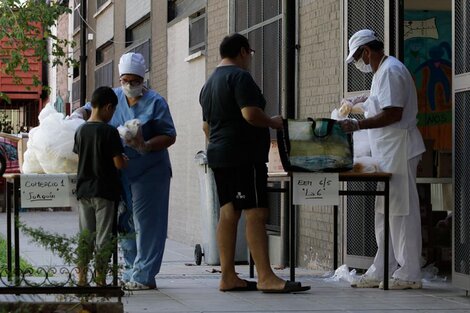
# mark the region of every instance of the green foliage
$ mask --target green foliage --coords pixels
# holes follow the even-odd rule
[[[32,228],[17,220],[19,228],[35,242],[54,253],[65,261],[66,265],[76,266],[80,269],[84,269],[86,273],[91,265],[96,271],[98,275],[104,275],[96,279],[104,278],[109,271],[110,267],[109,261],[117,241],[117,238],[111,239],[94,254],[94,240],[95,234],[85,230],[74,236],[70,237],[56,233],[49,232],[40,227],[38,228]]]
[[[0,263],[3,267],[4,266],[7,264],[7,249],[6,240],[3,239],[5,238],[0,237]],[[21,271],[25,271],[27,269],[31,269],[32,267],[32,265],[26,261],[24,259],[20,258],[20,267]],[[12,254],[14,254],[14,250],[13,249]]]
[[[14,83],[21,84],[22,80],[18,71],[26,72],[30,71],[31,61],[51,63],[54,66],[58,65],[77,66],[77,62],[66,55],[67,47],[74,48],[75,42],[59,37],[51,33],[51,28],[57,25],[59,17],[64,14],[70,14],[71,10],[66,6],[62,5],[57,1],[35,0],[0,0],[0,40],[2,40],[0,47],[0,59],[3,64],[1,70],[0,74],[4,73],[13,77]],[[39,77],[33,76],[33,85],[38,86],[41,82]],[[48,40],[52,41],[52,46],[51,51],[48,51]],[[0,92],[0,98],[7,99],[5,95]]]

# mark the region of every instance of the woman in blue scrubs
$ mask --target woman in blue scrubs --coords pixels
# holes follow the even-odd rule
[[[130,223],[120,220],[120,224],[128,224],[130,233],[135,231],[135,235],[121,241],[121,246],[126,264],[126,270],[121,278],[125,282],[124,289],[135,290],[156,289],[155,277],[160,270],[167,234],[170,181],[172,174],[169,156],[167,148],[176,142],[176,132],[169,108],[164,98],[154,91],[144,87],[143,82],[146,69],[145,61],[142,55],[138,53],[127,53],[120,58],[119,69],[121,87],[114,89],[118,99],[118,104],[110,124],[117,127],[132,119],[139,119],[141,124],[141,130],[135,138],[125,142],[124,148],[129,160],[128,167],[121,172],[127,210],[126,216],[133,219]]]

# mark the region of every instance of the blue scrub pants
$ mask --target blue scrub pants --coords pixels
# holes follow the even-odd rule
[[[121,244],[127,269],[123,275],[123,281],[134,281],[150,287],[156,287],[155,276],[159,273],[162,261],[167,233],[169,196],[171,173],[171,169],[166,166],[157,166],[146,171],[138,177],[134,178],[123,177],[123,184],[128,210],[132,210],[132,215],[134,222],[135,232],[135,236],[130,235],[128,238],[121,240]]]

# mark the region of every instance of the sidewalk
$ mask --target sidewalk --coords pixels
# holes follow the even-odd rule
[[[455,289],[449,281],[443,283],[442,279],[431,282],[424,282],[424,290],[386,291],[375,289],[353,289],[345,282],[329,282],[325,280],[324,273],[303,269],[296,269],[296,279],[307,285],[311,285],[312,289],[308,292],[296,294],[264,294],[260,292],[229,292],[218,292],[219,266],[194,266],[193,248],[168,239],[161,272],[157,277],[158,290],[127,293],[122,300],[126,313],[173,312],[177,313],[216,312],[324,312],[332,313],[343,312],[363,312],[372,313],[385,312],[389,313],[404,312],[437,313],[437,312],[464,313],[470,312],[470,297],[465,297],[465,290]],[[77,215],[73,212],[37,212],[33,213],[21,213],[21,219],[30,226],[41,227],[50,231],[72,235],[78,231]],[[61,260],[33,244],[29,243],[27,238],[21,237],[21,256],[35,265],[61,265]],[[0,213],[0,233],[5,234],[6,228],[5,213]],[[243,278],[248,279],[248,266],[238,266],[237,269]],[[289,268],[275,271],[286,280],[289,276]]]

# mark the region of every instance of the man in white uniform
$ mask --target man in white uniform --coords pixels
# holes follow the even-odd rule
[[[390,184],[390,233],[389,266],[391,277],[389,284],[389,289],[422,289],[420,264],[422,245],[420,211],[416,182],[417,165],[425,148],[421,135],[416,125],[417,105],[417,95],[413,79],[404,64],[392,56],[385,56],[383,42],[379,41],[373,31],[365,29],[355,33],[349,40],[349,54],[346,59],[347,63],[353,62],[361,72],[374,72],[370,94],[365,103],[366,118],[359,121],[350,118],[342,122],[342,129],[349,132],[367,128],[371,147],[372,157],[376,159],[382,172],[392,173]],[[378,250],[372,265],[362,277],[351,285],[352,287],[367,288],[383,287],[384,220],[383,201],[382,197],[376,197],[375,231]]]

